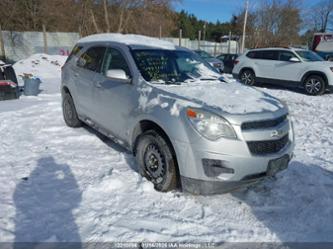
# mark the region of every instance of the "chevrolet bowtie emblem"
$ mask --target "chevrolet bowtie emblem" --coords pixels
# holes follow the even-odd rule
[[[281,130],[274,130],[273,132],[272,130],[271,137],[275,138],[273,137],[280,137],[282,135],[283,131]]]

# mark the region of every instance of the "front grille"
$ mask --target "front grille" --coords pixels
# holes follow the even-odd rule
[[[264,141],[259,141],[247,142],[250,152],[255,155],[262,155],[276,153],[282,150],[289,142],[289,136],[288,134],[278,140]]]
[[[265,129],[275,127],[282,123],[286,120],[287,116],[287,114],[276,119],[260,121],[246,122],[241,125],[242,130],[260,129]]]

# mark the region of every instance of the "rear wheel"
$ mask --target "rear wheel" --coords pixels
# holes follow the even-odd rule
[[[74,128],[82,126],[82,122],[79,120],[73,100],[70,94],[68,93],[64,93],[62,101],[63,116],[66,124],[70,127],[72,127]]]
[[[152,130],[150,130],[143,133],[140,137],[138,141],[136,152],[136,157],[139,167],[139,171],[141,175],[145,177],[153,183],[156,190],[164,192],[170,191],[176,188],[178,184],[177,173],[176,169],[177,165],[176,160],[172,154],[172,150],[168,144],[165,139],[156,132]]]
[[[312,75],[307,78],[304,83],[304,87],[307,94],[315,96],[316,95],[321,95],[325,92],[326,88],[325,80],[320,76],[316,75]]]
[[[255,77],[256,79],[255,73],[251,70],[243,70],[240,75],[240,80],[243,84],[247,85],[252,86],[255,84]]]

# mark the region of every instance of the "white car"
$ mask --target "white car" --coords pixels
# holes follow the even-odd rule
[[[233,72],[234,78],[239,78],[242,83],[249,85],[253,85],[259,83],[263,83],[283,85],[291,87],[303,87],[308,95],[322,95],[328,88],[332,88],[333,84],[333,62],[324,61],[320,56],[309,50],[289,48],[266,48],[264,49],[255,49],[249,51],[237,58]]]

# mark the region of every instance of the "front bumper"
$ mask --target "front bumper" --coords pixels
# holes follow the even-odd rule
[[[266,140],[261,137],[267,136],[261,130],[250,134],[242,133],[242,138],[238,140],[234,140],[222,139],[218,141],[208,141],[205,139],[197,139],[191,143],[177,142],[174,143],[180,171],[182,186],[183,190],[189,192],[196,194],[215,194],[229,192],[238,187],[251,184],[265,177],[270,174],[270,167],[271,162],[281,158],[287,157],[287,165],[292,158],[294,147],[294,137],[291,123],[284,125],[290,141],[277,153],[261,155],[256,155],[252,154],[246,141],[256,138]],[[207,161],[213,162],[217,162],[219,168],[211,170],[207,170]],[[236,129],[237,134],[242,132]]]
[[[246,176],[242,180],[238,181],[226,180],[228,181],[214,181],[200,180],[181,176],[181,180],[183,191],[189,192],[195,194],[210,195],[217,194],[221,194],[230,192],[239,188],[249,186],[269,176],[273,176],[277,173],[284,169],[286,169],[291,159],[292,155],[287,154],[282,157],[285,161],[283,165],[279,168],[275,170],[271,170],[273,169],[269,166],[274,166],[270,163],[277,160],[271,160],[268,164],[266,169],[264,172]]]

